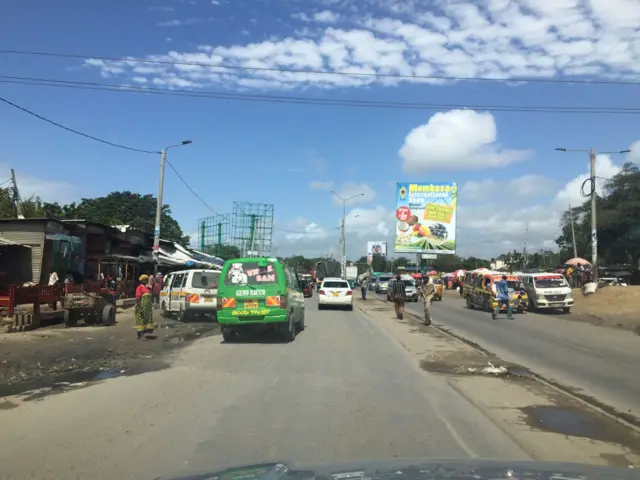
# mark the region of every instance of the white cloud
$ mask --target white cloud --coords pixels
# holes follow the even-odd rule
[[[530,189],[518,190],[518,185],[531,185],[532,178],[537,177],[536,184],[543,188],[547,185],[553,185],[553,180],[537,175],[526,175],[501,184],[501,188],[496,189],[496,182],[492,180],[468,182],[462,186],[458,211],[458,250],[461,254],[490,257],[515,249],[522,250],[526,240],[530,252],[541,248],[556,248],[555,239],[560,235],[560,223],[563,213],[571,206],[575,207],[583,204],[588,199],[581,195],[581,187],[589,177],[588,157],[584,159],[582,173],[571,179],[553,194],[549,194],[549,190],[535,193],[540,197],[537,202],[532,202]],[[617,174],[625,161],[632,161],[637,152],[633,147],[640,147],[640,141],[632,144],[632,153],[616,161],[607,155],[598,155],[596,163],[596,191],[601,194],[606,180]],[[587,182],[584,189],[587,194],[590,188]],[[568,155],[566,152],[557,155]],[[550,199],[543,202],[542,198]]]
[[[468,181],[463,184],[461,188],[460,195],[461,201],[472,201],[493,199],[497,191],[501,195],[517,196],[525,200],[534,197],[546,195],[553,192],[555,181],[542,175],[532,174],[527,174],[519,177],[504,181],[500,181],[492,179],[485,179],[477,181]]]
[[[196,70],[161,64],[156,73],[148,73],[152,78],[177,75],[202,87],[221,86],[266,89],[288,89],[311,85],[327,88],[355,87],[374,84],[390,86],[402,83],[437,82],[432,78],[414,78],[418,76],[445,77],[494,77],[506,79],[518,77],[598,77],[610,79],[637,79],[640,75],[640,3],[636,0],[527,0],[441,1],[428,4],[416,1],[346,0],[337,1],[323,0],[329,10],[297,16],[300,21],[320,23],[317,29],[299,30],[300,35],[229,45],[210,45],[180,52],[174,51],[146,57],[155,60],[204,63],[206,67]],[[263,69],[322,70],[369,74],[367,76],[280,72]],[[106,64],[126,69],[123,75],[139,74],[138,68],[145,65],[132,61],[115,61]],[[163,23],[166,27],[213,21],[204,17]],[[341,28],[320,24],[340,16]],[[263,70],[221,69],[220,65],[259,68]],[[375,77],[375,73],[404,75],[409,78]],[[107,66],[88,63],[98,70]]]
[[[339,239],[342,218],[340,214],[336,219],[327,226],[323,226],[306,218],[299,218],[287,224],[285,229],[280,231],[274,240],[276,249],[289,255],[301,254],[309,256],[320,255],[340,255]],[[345,223],[345,232],[348,258],[358,258],[366,254],[366,242],[373,240],[387,240],[391,245],[392,239],[390,235],[393,228],[394,213],[381,206],[369,209],[359,208],[348,210]]]
[[[511,150],[502,148],[497,142],[497,128],[493,115],[488,112],[477,112],[473,110],[452,110],[434,114],[427,123],[415,128],[407,135],[399,153],[403,161],[403,169],[407,172],[415,172],[428,171],[432,169],[446,170],[467,169],[482,169],[505,166],[525,159],[530,156],[530,152],[522,150]]]
[[[209,17],[207,18],[189,18],[181,20],[174,20],[162,22],[158,22],[157,25],[161,27],[176,27],[193,25],[212,22],[216,20],[214,17]]]
[[[313,190],[331,190],[335,184],[331,181],[321,181],[315,180],[317,181],[312,181],[310,184],[310,188]]]
[[[314,20],[321,23],[337,23],[340,19],[340,15],[328,10],[324,10],[324,11],[317,13],[313,16]]]
[[[67,203],[77,199],[78,188],[62,180],[56,180],[49,178],[45,178],[30,174],[16,168],[15,172],[17,185],[22,199],[26,199],[35,196],[46,202],[54,202]],[[6,164],[0,163],[0,184],[10,177],[10,167]],[[6,183],[3,187],[9,186]]]
[[[149,9],[150,11],[163,12],[171,12],[175,11],[175,8],[170,6],[150,6]]]

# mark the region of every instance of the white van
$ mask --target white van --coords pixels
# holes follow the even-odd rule
[[[522,280],[528,295],[531,309],[562,309],[565,314],[569,313],[574,304],[571,288],[563,275],[556,273],[516,273]]]
[[[220,271],[204,269],[171,272],[165,279],[165,283],[160,293],[160,304],[163,316],[167,318],[172,315],[176,316],[178,320],[183,321],[196,314],[208,314],[215,315],[217,311],[217,294]]]

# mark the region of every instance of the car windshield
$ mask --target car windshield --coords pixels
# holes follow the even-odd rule
[[[514,290],[523,290],[524,288],[522,282],[518,280],[508,280],[507,283],[509,289]]]
[[[389,282],[392,278],[393,277],[388,277],[388,276],[386,277],[379,277],[379,282]]]
[[[404,285],[408,287],[412,287],[416,285],[415,284],[414,281],[410,280],[403,280]]]
[[[219,272],[194,272],[191,283],[191,287],[194,288],[206,289],[211,288],[217,288],[219,280],[220,274]]]
[[[536,287],[541,288],[552,288],[567,287],[568,285],[564,277],[560,276],[542,276],[534,278],[534,282]]]
[[[265,263],[251,262],[240,262],[231,264],[224,278],[224,286],[230,286],[253,285],[265,285],[277,283],[277,273],[275,264],[272,262]]]
[[[347,289],[349,288],[349,284],[347,282],[341,281],[325,281],[322,286],[324,288],[343,288]]]

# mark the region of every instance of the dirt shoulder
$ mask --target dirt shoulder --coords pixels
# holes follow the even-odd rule
[[[375,299],[364,301],[357,297],[354,305],[360,310],[413,360],[415,366],[426,374],[441,377],[470,407],[478,409],[499,429],[509,434],[521,449],[536,460],[601,464],[620,466],[640,466],[640,435],[634,430],[568,396],[535,380],[524,366],[510,364],[493,355],[487,354],[435,328],[424,326],[418,319],[406,313],[404,320],[396,320],[392,305]]]
[[[159,312],[154,312],[155,332],[145,340],[137,340],[134,325],[134,309],[118,311],[116,324],[112,326],[81,326],[70,328],[59,325],[26,332],[0,334],[0,398],[35,390],[47,389],[114,376],[134,374],[168,367],[171,351],[194,340],[219,333],[218,325],[214,320],[184,323],[162,318]]]

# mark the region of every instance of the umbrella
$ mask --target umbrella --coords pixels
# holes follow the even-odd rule
[[[592,265],[588,261],[582,258],[577,257],[570,259],[564,263],[569,265],[576,266],[577,264],[586,265]]]
[[[434,270],[433,270],[429,272],[428,271],[428,276],[434,276],[438,274],[438,272]]]

